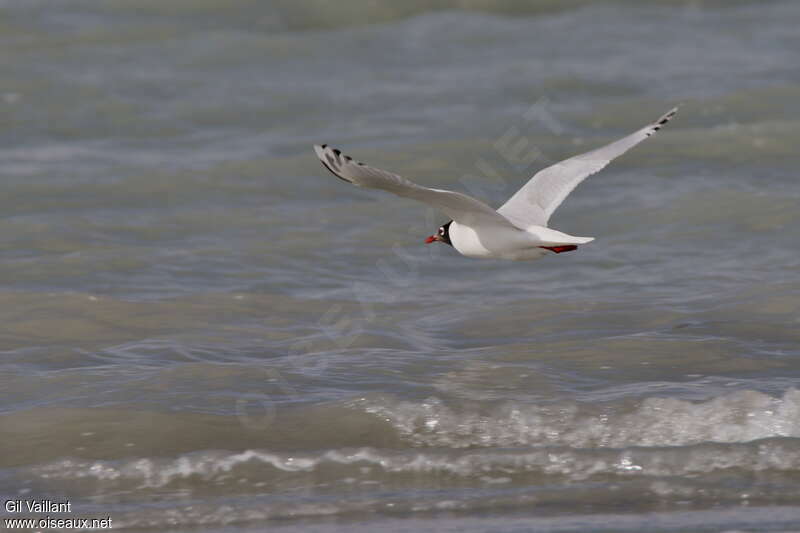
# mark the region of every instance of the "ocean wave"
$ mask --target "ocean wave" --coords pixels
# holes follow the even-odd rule
[[[705,401],[696,402],[666,397],[649,397],[626,410],[617,405],[606,409],[584,404],[528,405],[505,403],[488,412],[478,412],[452,407],[437,399],[421,402],[357,402],[366,411],[384,419],[408,442],[415,446],[475,447],[500,446],[566,446],[576,448],[617,448],[635,446],[683,446],[709,442],[734,443],[774,437],[800,437],[800,391],[791,388],[778,398],[752,390],[739,391]]]
[[[505,482],[516,476],[557,476],[579,481],[600,475],[682,476],[731,469],[747,472],[767,471],[790,472],[800,468],[800,391],[790,389],[780,399],[753,391],[741,391],[699,403],[670,398],[648,398],[625,413],[590,414],[578,406],[504,406],[491,413],[458,412],[437,402],[386,404],[373,403],[359,408],[385,419],[412,448],[386,449],[369,446],[298,452],[253,449],[237,452],[215,450],[184,453],[175,458],[153,457],[113,460],[65,459],[29,468],[38,480],[89,481],[96,484],[153,489],[179,484],[194,486],[216,483],[250,486],[255,483],[277,482],[285,474],[312,476],[317,482],[349,479],[353,482],[404,474],[426,475],[481,476]]]
[[[158,513],[127,512],[121,508],[113,515],[120,527],[153,527],[244,523],[287,518],[309,518],[460,511],[469,512],[497,509],[568,509],[579,496],[585,511],[611,508],[621,500],[639,509],[688,501],[698,506],[726,505],[797,504],[796,476],[800,466],[800,391],[790,389],[778,398],[747,389],[700,402],[651,397],[624,408],[625,400],[603,416],[589,406],[565,405],[541,406],[505,405],[479,416],[469,405],[456,409],[435,401],[394,403],[365,398],[351,403],[349,409],[363,420],[378,416],[402,437],[391,446],[337,446],[319,430],[322,418],[353,424],[332,413],[309,412],[302,415],[306,428],[314,428],[315,436],[305,445],[281,449],[252,446],[242,450],[209,449],[159,456],[155,454],[112,459],[63,458],[6,471],[17,488],[36,494],[44,490],[68,493],[77,501],[98,499],[113,493],[116,502],[137,501],[150,496],[159,502]],[[278,423],[272,431],[280,434],[285,428]],[[227,440],[233,448],[236,435]]]
[[[208,484],[253,487],[285,483],[289,474],[304,476],[313,475],[316,482],[337,480],[346,484],[392,483],[394,478],[405,475],[429,476],[445,485],[450,484],[442,475],[458,478],[473,478],[480,484],[526,483],[542,477],[582,481],[598,477],[606,480],[609,476],[646,477],[694,476],[722,471],[745,473],[769,472],[790,473],[800,469],[800,439],[773,438],[744,444],[701,444],[681,447],[602,449],[575,449],[562,447],[479,450],[383,450],[369,447],[295,453],[254,450],[239,452],[209,451],[185,454],[175,458],[143,458],[115,461],[65,459],[29,469],[38,479],[50,481],[91,481],[102,488],[158,489],[167,487],[192,486],[200,490]]]

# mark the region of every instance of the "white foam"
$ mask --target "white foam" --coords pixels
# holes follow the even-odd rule
[[[143,458],[114,461],[85,461],[68,459],[32,468],[34,476],[48,481],[81,479],[95,483],[99,491],[111,488],[156,489],[177,483],[189,490],[205,490],[208,485],[278,483],[297,478],[324,475],[327,483],[348,478],[351,485],[390,482],[393,476],[405,474],[468,477],[486,484],[505,483],[529,476],[554,476],[580,481],[596,476],[683,476],[732,469],[750,473],[762,471],[791,472],[800,468],[800,391],[788,390],[781,399],[752,391],[737,392],[703,402],[691,402],[665,398],[649,398],[625,413],[594,416],[577,406],[502,406],[486,416],[470,412],[457,412],[439,402],[379,406],[372,402],[369,409],[381,414],[416,448],[404,449],[348,448],[294,453],[263,450],[196,452],[172,458]]]
[[[540,406],[535,405],[504,404],[489,412],[478,412],[450,407],[435,399],[420,403],[406,402],[364,404],[363,409],[388,421],[411,445],[440,447],[509,446],[565,446],[583,448],[593,447],[678,446],[709,442],[736,443],[772,437],[800,437],[800,392],[791,388],[778,398],[754,391],[740,391],[701,402],[655,397],[645,399],[631,409],[622,410],[617,404],[600,413],[595,406],[572,404]]]
[[[541,476],[565,478],[573,481],[584,480],[597,476],[690,476],[718,471],[763,472],[793,472],[800,469],[800,442],[793,440],[771,439],[747,444],[707,444],[670,448],[591,449],[554,448],[399,451],[368,448],[333,450],[302,455],[253,450],[240,453],[202,452],[171,459],[144,459],[116,462],[60,461],[34,470],[38,477],[49,480],[95,479],[99,487],[122,486],[139,489],[156,489],[198,478],[197,488],[201,490],[210,484],[241,483],[257,485],[265,480],[275,480],[273,472],[280,471],[301,475],[318,474],[335,466],[345,469],[334,473],[334,478],[350,484],[391,483],[392,476],[406,474],[429,475],[441,482],[441,475],[474,479],[488,485]],[[674,488],[670,485],[654,486],[652,490],[663,493]]]

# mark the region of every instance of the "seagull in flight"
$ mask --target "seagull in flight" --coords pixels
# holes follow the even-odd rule
[[[340,179],[359,187],[379,189],[419,201],[442,211],[451,219],[424,241],[429,244],[437,241],[450,245],[463,255],[472,258],[496,258],[512,260],[534,260],[553,253],[557,254],[575,250],[580,245],[591,242],[595,238],[573,236],[548,227],[548,220],[559,205],[584,179],[606,167],[611,161],[654,134],[666,124],[678,111],[674,108],[654,122],[623,138],[600,148],[565,160],[539,171],[501,207],[496,210],[480,200],[459,192],[421,186],[399,175],[365,165],[325,144],[313,146],[323,166]]]

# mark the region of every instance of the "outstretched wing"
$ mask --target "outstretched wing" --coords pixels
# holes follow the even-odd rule
[[[467,225],[488,224],[514,227],[507,219],[485,203],[463,193],[420,186],[401,176],[363,164],[326,145],[315,145],[314,149],[323,166],[339,178],[356,186],[384,190],[403,197],[414,199],[441,210],[455,221]]]
[[[546,226],[550,216],[576,186],[589,176],[601,170],[613,160],[652,135],[671,119],[677,113],[677,106],[656,121],[633,133],[617,141],[600,148],[565,160],[542,170],[536,174],[497,211],[510,220],[518,227],[525,228],[533,225]]]

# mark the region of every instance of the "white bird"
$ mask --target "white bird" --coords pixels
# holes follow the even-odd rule
[[[478,258],[498,258],[514,260],[534,260],[550,253],[560,253],[575,250],[579,245],[591,242],[595,238],[574,236],[546,227],[550,216],[576,186],[589,176],[601,170],[613,160],[655,133],[677,113],[676,107],[654,122],[611,144],[557,163],[538,172],[497,211],[485,203],[463,193],[420,186],[401,176],[365,165],[326,145],[314,145],[315,152],[324,166],[337,177],[357,186],[385,190],[400,196],[417,200],[442,211],[452,219],[438,229],[437,233],[427,238],[426,243],[438,241],[452,246],[464,256]]]

